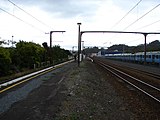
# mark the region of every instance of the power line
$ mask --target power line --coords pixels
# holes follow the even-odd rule
[[[137,22],[144,17],[155,9],[160,6],[160,4],[157,5],[146,13],[140,17],[135,21],[133,22],[123,29],[124,30],[128,29],[128,28]]]
[[[137,7],[142,1],[143,0],[141,0],[137,3],[135,4],[137,5],[133,5],[135,6],[131,8],[120,20],[116,23],[115,24],[111,29],[116,26],[126,17],[127,17],[127,15]]]
[[[22,22],[23,22],[28,25],[42,32],[44,32],[44,31],[40,29],[29,23],[14,15],[1,8],[0,9],[1,10],[6,13],[12,16],[13,17],[14,17]]]
[[[151,23],[141,27],[136,29],[136,30],[145,28],[152,25],[157,23],[160,22],[160,20],[158,20],[156,21]]]
[[[123,19],[129,15],[129,13],[133,11],[142,1],[143,0],[141,0],[137,2],[125,15],[116,23],[115,23],[111,29],[112,29],[120,23]],[[118,35],[114,35],[114,36],[110,38],[112,39],[116,36]]]
[[[21,10],[28,15],[33,18],[37,21],[45,26],[46,26],[51,29],[53,29],[53,28],[41,21],[26,11],[17,5],[13,2],[9,0],[7,1],[9,2],[15,6],[19,9]]]

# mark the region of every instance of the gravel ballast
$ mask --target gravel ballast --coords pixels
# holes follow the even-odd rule
[[[107,80],[112,79],[111,76],[106,74],[108,76],[107,78],[103,78],[101,73],[100,72],[93,63],[89,62],[85,62],[81,64],[80,68],[74,70],[70,72],[70,76],[66,81],[65,79],[65,83],[69,91],[67,99],[63,102],[60,110],[61,112],[57,115],[57,119],[67,119],[90,120],[88,119],[97,120],[131,120],[136,118],[136,115],[133,114],[129,109],[129,108],[125,102],[120,95],[116,93],[116,92],[112,86]]]

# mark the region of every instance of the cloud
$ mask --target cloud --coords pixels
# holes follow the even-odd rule
[[[90,1],[82,0],[41,0],[37,1],[33,0],[16,0],[12,1],[23,6],[36,6],[45,11],[51,13],[57,17],[63,18],[67,18],[79,16],[92,16],[97,9],[98,6],[101,1],[104,1],[102,0],[88,0]]]
[[[53,29],[54,30],[63,30],[67,31],[63,34],[57,33],[53,34],[53,39],[57,41],[62,41],[63,38],[65,40],[61,43],[52,43],[55,44],[59,44],[63,46],[73,46],[77,45],[78,33],[78,29],[77,22],[82,22],[81,30],[112,30],[123,30],[127,26],[145,13],[159,3],[159,1],[155,2],[157,0],[143,0],[141,4],[137,7],[114,28],[112,28],[116,22],[117,23],[139,0],[134,0],[136,1],[130,0],[10,0],[25,10],[29,13],[43,22],[50,26],[49,28],[40,23],[17,8],[6,0],[0,0],[0,7],[20,18],[25,21],[46,32],[48,32]],[[14,39],[17,40],[22,39],[27,41],[32,40],[35,42],[40,43],[45,42],[43,41],[49,42],[49,35],[45,34],[31,26],[28,25],[9,15],[2,11],[0,11],[1,19],[0,27],[1,34],[0,32],[0,37],[8,39],[11,39],[11,36],[14,35]],[[121,39],[124,35],[115,36],[115,34],[84,34],[82,39],[84,40],[86,45],[100,46],[107,41],[107,44],[116,42],[114,44],[123,43],[130,43],[127,41],[134,41],[130,38],[135,39],[131,35],[128,39],[126,35]],[[145,19],[142,19],[128,29],[128,31],[132,31],[135,29],[151,23],[155,21],[159,20],[159,13],[160,7],[155,10],[146,16]],[[160,24],[157,22],[154,26],[150,26],[145,29],[140,29],[140,31],[155,31]],[[143,37],[142,39],[141,43],[143,41]]]

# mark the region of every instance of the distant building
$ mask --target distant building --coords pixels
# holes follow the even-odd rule
[[[92,57],[97,56],[97,53],[91,53],[90,56]]]

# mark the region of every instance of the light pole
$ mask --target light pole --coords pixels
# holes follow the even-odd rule
[[[62,33],[66,31],[50,31],[50,49],[52,46],[52,33],[55,32],[61,32]]]
[[[146,64],[146,46],[147,46],[146,42],[146,38],[148,34],[146,33],[143,34],[145,39],[144,48],[144,64]]]
[[[78,27],[78,68],[80,65],[80,59],[81,47],[81,38],[80,27],[81,23],[77,23]]]
[[[84,50],[83,52],[84,46],[84,41],[81,41],[82,45],[81,49],[82,61],[84,58]]]

